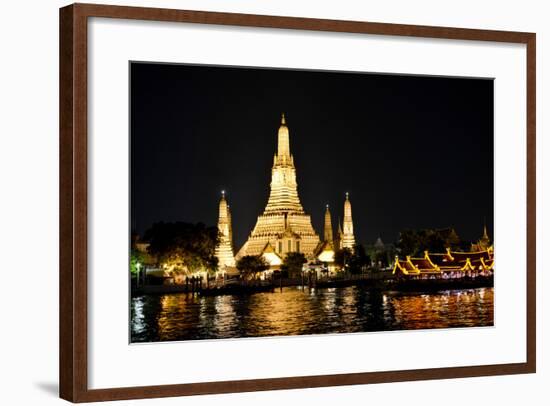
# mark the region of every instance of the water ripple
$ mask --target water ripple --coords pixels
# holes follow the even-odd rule
[[[295,335],[440,328],[488,326],[493,325],[493,288],[487,288],[445,291],[431,294],[405,294],[394,292],[383,292],[354,287],[311,290],[291,287],[272,293],[260,293],[243,296],[224,296],[204,297],[188,294],[149,295],[132,298],[131,307],[131,342],[141,342]]]

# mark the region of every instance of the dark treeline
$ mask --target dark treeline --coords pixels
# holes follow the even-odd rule
[[[185,270],[193,271],[203,269],[214,271],[217,269],[218,261],[215,255],[215,249],[219,241],[219,233],[217,227],[208,227],[201,223],[194,224],[181,222],[167,223],[161,222],[155,224],[145,232],[143,240],[150,244],[148,248],[148,253],[155,257],[158,263],[170,264],[171,267],[177,270]]]
[[[364,271],[366,267],[371,266],[371,260],[370,256],[366,252],[364,246],[360,244],[356,244],[353,249],[347,248],[343,248],[335,252],[334,260],[336,265],[345,271],[354,274],[358,274]]]
[[[219,264],[214,252],[220,238],[218,228],[200,223],[175,222],[171,223],[160,222],[152,225],[145,233],[140,241],[149,243],[147,252],[159,267],[162,263],[175,271],[187,271],[192,272],[200,270],[215,271]],[[445,229],[403,230],[395,244],[389,244],[382,247],[370,246],[366,249],[362,244],[356,244],[353,249],[345,248],[335,251],[335,265],[349,273],[360,273],[371,267],[377,268],[390,266],[396,254],[402,257],[409,255],[414,257],[423,256],[426,250],[433,253],[441,253],[448,249],[468,251],[472,242],[461,240],[453,228]],[[262,256],[246,256],[237,261],[237,269],[246,277],[251,277],[269,268]],[[280,270],[282,274],[291,278],[301,274],[303,265],[308,262],[304,254],[296,252],[286,255]],[[130,268],[134,274],[136,263],[143,262],[143,254],[132,248]]]
[[[405,256],[409,255],[415,257],[424,255],[424,251],[428,251],[434,253],[444,253],[448,247],[454,250],[468,250],[470,246],[470,241],[462,241],[456,232],[452,227],[445,229],[404,230],[400,234],[399,239],[396,245],[398,251],[400,255]]]

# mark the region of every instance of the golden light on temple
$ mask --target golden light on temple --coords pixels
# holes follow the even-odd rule
[[[259,217],[247,240],[237,253],[233,254],[232,228],[231,213],[225,195],[225,190],[221,191],[218,226],[222,238],[216,251],[220,270],[235,269],[235,261],[247,255],[262,255],[273,269],[281,265],[286,255],[291,252],[302,252],[310,262],[317,260],[327,263],[333,263],[335,250],[346,247],[353,249],[355,240],[349,193],[346,193],[344,205],[344,217],[343,228],[339,223],[336,237],[334,236],[329,205],[326,205],[322,242],[312,224],[311,218],[305,211],[299,199],[295,163],[290,147],[290,132],[283,112],[277,136],[277,150],[273,157],[269,198],[263,213]]]
[[[262,256],[271,267],[278,267],[282,265],[283,261],[281,257],[277,254],[272,246],[268,243],[265,248],[262,254]]]
[[[322,262],[325,262],[330,263],[334,262],[334,256],[335,254],[333,249],[328,249],[321,251],[322,252],[318,255],[318,259]]]

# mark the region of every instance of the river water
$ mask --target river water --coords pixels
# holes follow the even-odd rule
[[[303,290],[299,287],[289,287],[270,293],[257,293],[243,296],[231,295],[203,297],[184,293],[175,293],[160,295],[147,295],[131,298],[131,342],[141,342],[208,339],[337,333],[459,327],[493,326],[493,288],[451,290],[428,294],[416,293],[383,292],[354,287]]]

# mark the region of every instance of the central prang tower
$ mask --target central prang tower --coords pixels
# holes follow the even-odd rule
[[[309,258],[313,258],[314,252],[320,241],[319,237],[313,228],[310,217],[305,212],[300,202],[297,189],[296,172],[293,156],[290,152],[289,130],[283,113],[278,134],[278,149],[273,159],[272,176],[269,199],[263,214],[258,217],[257,222],[248,239],[236,255],[237,259],[247,255],[260,255],[267,249],[275,252],[278,256],[283,257],[289,252],[302,252]]]

